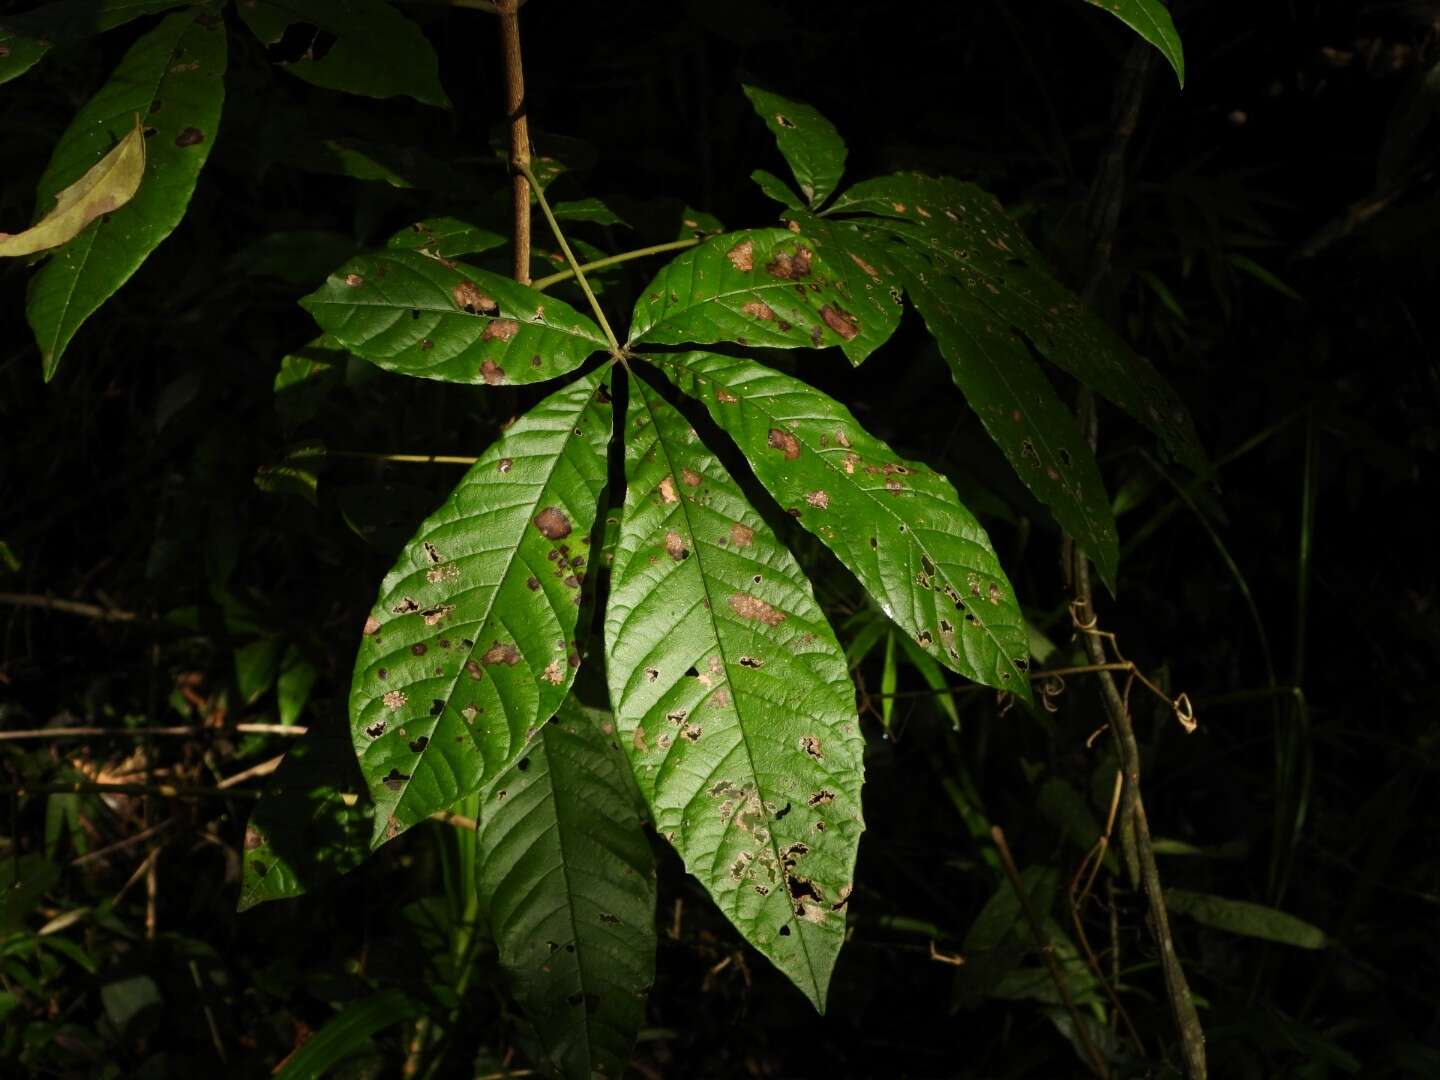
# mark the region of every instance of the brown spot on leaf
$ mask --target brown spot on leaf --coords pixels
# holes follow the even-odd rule
[[[398,792],[411,777],[407,774],[400,773],[398,769],[392,768],[390,772],[384,778],[382,782],[386,788],[393,792]]]
[[[205,138],[204,134],[198,129],[193,127],[186,127],[179,132],[175,139],[175,145],[182,148],[197,145],[203,142]]]
[[[484,293],[472,282],[467,279],[456,285],[452,291],[452,297],[457,308],[472,313],[493,313],[498,311],[498,305],[494,299]]]
[[[743,305],[741,309],[742,313],[764,321],[773,321],[776,317],[773,309],[761,301],[752,301]]]
[[[521,656],[513,643],[502,643],[497,640],[492,645],[483,655],[482,660],[484,664],[489,665],[503,664],[512,667],[519,663]]]
[[[469,677],[473,680],[478,681],[483,678],[483,672],[478,662],[472,658],[466,662],[464,668]]]
[[[513,460],[510,458],[500,458],[497,464],[497,471],[502,474],[507,474],[513,468]]]
[[[753,242],[748,238],[739,242],[727,252],[727,258],[735,268],[743,272],[750,272],[753,268]]]
[[[702,481],[702,477],[696,472],[688,468],[682,468],[681,473],[681,478],[684,484],[691,487],[698,487]]]
[[[717,402],[728,404],[737,403],[740,399],[723,388],[719,388],[716,393]]]
[[[787,460],[794,460],[800,458],[800,445],[795,436],[779,428],[770,428],[767,435],[767,443],[770,448],[781,450]]]
[[[403,690],[392,690],[386,692],[382,698],[383,704],[388,708],[394,710],[403,707],[407,701],[407,696]]]
[[[809,276],[811,272],[812,255],[809,249],[802,246],[797,248],[793,255],[785,252],[777,252],[766,265],[765,270],[773,277],[783,280],[798,280]]]
[[[381,623],[373,614],[367,617],[363,629],[363,633],[368,636],[378,633],[381,628]]]
[[[747,547],[752,545],[754,538],[754,530],[739,522],[732,524],[730,531],[730,540],[736,547]]]
[[[344,284],[349,287],[358,287],[364,284],[364,280],[363,276],[355,273],[350,273],[345,276],[344,280]]]
[[[492,340],[509,341],[514,338],[520,328],[520,323],[510,319],[494,319],[485,329],[481,336],[481,340]]]
[[[879,274],[875,267],[868,263],[868,262],[852,252],[850,255],[851,259],[870,277],[874,280],[879,280]]]
[[[660,482],[658,486],[662,502],[667,503],[673,503],[678,502],[679,498],[676,489],[673,477],[667,474]]]
[[[542,673],[542,677],[553,685],[561,685],[564,680],[564,667],[559,659],[555,659],[547,666]]]
[[[571,522],[567,515],[558,508],[552,506],[544,509],[535,517],[534,523],[539,532],[549,540],[559,540],[568,537],[572,530]]]
[[[807,798],[807,804],[812,807],[828,804],[834,801],[835,796],[833,792],[827,789],[821,789]]]
[[[729,606],[734,613],[744,619],[757,621],[767,626],[777,626],[787,618],[786,614],[778,610],[766,602],[750,594],[736,593],[727,598]]]
[[[677,562],[688,558],[690,553],[684,542],[683,538],[676,532],[672,530],[667,532],[665,539],[665,548],[670,557]]]
[[[383,719],[373,725],[369,726],[364,729],[367,736],[372,739],[378,738],[385,733],[387,725]]]
[[[801,736],[799,745],[802,751],[816,760],[823,760],[824,756],[819,738],[812,735]]]
[[[480,373],[485,383],[492,386],[502,384],[505,380],[505,370],[492,360],[488,359],[481,366]]]
[[[827,492],[820,490],[810,492],[805,499],[812,507],[823,509],[828,508],[830,504],[830,497]]]
[[[828,326],[837,334],[848,341],[853,339],[860,333],[860,326],[855,317],[837,307],[829,305],[823,305],[818,313]]]

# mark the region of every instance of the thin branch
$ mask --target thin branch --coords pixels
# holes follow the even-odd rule
[[[466,465],[472,465],[480,459],[472,456],[450,455],[398,454],[358,451],[347,451],[327,450],[323,455],[329,457],[358,459],[385,462]]]
[[[606,257],[580,265],[579,270],[591,271],[658,254],[686,249],[696,246],[707,238],[698,237],[653,245]],[[574,269],[567,269],[537,280],[532,283],[532,288],[542,291],[550,286],[570,279],[576,276]]]
[[[514,173],[512,178],[514,218],[513,231],[514,279],[522,285],[530,284],[531,230],[530,187],[533,183],[537,196],[540,191],[529,168],[530,152],[523,69],[519,32],[517,0],[496,0],[495,8],[499,18],[505,77],[505,111],[509,127],[510,149],[510,163]]]
[[[207,735],[215,736],[231,734],[262,734],[288,736],[302,736],[309,730],[305,726],[258,723],[242,723],[231,726],[219,727],[195,725],[161,726],[142,726],[131,728],[123,728],[96,726],[81,726],[28,729],[0,732],[0,742],[18,740],[45,740],[75,737],[120,737],[124,738],[165,736],[188,737]]]
[[[526,178],[534,184],[536,198],[558,244],[588,301],[604,333],[614,355],[619,356],[622,351],[617,339],[601,307],[569,245],[528,163],[516,163]]]
[[[1069,990],[1068,984],[1054,956],[1054,948],[1044,931],[1043,925],[1034,908],[1009,849],[1002,828],[992,825],[991,834],[1006,874],[1016,894],[1031,929],[1034,939],[1071,1019],[1076,1035],[1084,1050],[1096,1075],[1103,1078],[1109,1075],[1105,1061],[1091,1039]]]
[[[36,608],[80,616],[101,621],[130,622],[140,620],[140,616],[133,612],[82,602],[62,599],[36,594],[5,593],[0,593],[0,603],[11,606]]]
[[[0,785],[0,794],[11,794],[21,797],[50,794],[100,794],[146,795],[170,798],[206,798],[213,797],[259,799],[260,791],[224,789],[218,787],[188,786],[166,784],[73,782],[60,783]]]

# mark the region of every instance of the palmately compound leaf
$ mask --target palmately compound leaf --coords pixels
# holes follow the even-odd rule
[[[387,250],[355,257],[330,276],[324,286],[300,300],[318,324],[349,351],[389,371],[450,382],[492,385],[542,382],[570,372],[607,343],[598,326],[566,303],[500,276],[417,251]]]
[[[387,248],[416,251],[435,257],[455,259],[467,255],[481,253],[507,244],[506,238],[495,232],[475,226],[453,217],[440,217],[417,221],[394,234],[387,241]]]
[[[18,234],[0,233],[0,257],[19,257],[50,249],[70,241],[99,216],[112,212],[129,201],[137,191],[145,168],[145,146],[143,130],[137,113],[133,128],[115,147],[74,183],[57,194],[55,205],[34,225]]]
[[[590,536],[606,474],[606,454],[613,423],[605,367],[549,396],[514,423],[465,475],[442,507],[424,521],[381,586],[379,599],[365,626],[351,690],[350,713],[354,747],[377,807],[374,842],[380,843],[478,789],[512,762],[565,698],[580,660],[575,633],[589,560]]]
[[[596,1076],[622,1077],[636,1033],[644,1019],[646,995],[654,978],[656,882],[651,851],[632,797],[627,764],[613,741],[614,726],[608,715],[582,709],[570,699],[541,731],[527,753],[487,788],[481,807],[479,838],[481,904],[515,995],[534,1023],[543,1049],[559,1076],[583,1080]]]
[[[679,413],[639,380],[634,378],[626,427],[626,492],[606,617],[607,670],[618,735],[656,824],[741,933],[823,1010],[834,960],[843,940],[862,814],[863,742],[844,656],[802,570]]]
[[[834,551],[888,615],[935,659],[969,678],[1029,700],[1028,641],[1020,608],[986,533],[960,501],[949,481],[923,464],[901,459],[889,446],[867,433],[844,406],[804,383],[747,359],[696,352],[648,357],[684,392],[704,403],[716,423],[733,437],[760,481],[787,512]]]
[[[48,208],[60,192],[77,181],[131,130],[137,113],[152,132],[146,141],[146,169],[138,191],[131,200],[55,252],[31,279],[26,313],[41,350],[45,379],[52,377],[67,346],[82,323],[125,282],[182,219],[217,133],[224,93],[223,80],[227,56],[224,24],[217,12],[203,4],[169,16],[135,42],[97,94],[81,108],[61,138],[37,187],[37,206]]]
[[[813,107],[746,84],[743,89],[755,110],[776,138],[777,146],[793,173],[802,193],[811,208],[818,207],[837,186],[843,173],[848,148],[832,123]]]
[[[242,19],[265,46],[277,45],[290,27],[303,27],[317,40],[321,32],[333,36],[329,49],[319,53],[308,47],[299,59],[279,64],[285,70],[317,86],[380,99],[404,94],[426,104],[449,108],[450,103],[439,81],[437,56],[419,27],[382,0],[246,0],[236,7]]]
[[[864,300],[850,291],[848,271],[842,275],[828,265],[812,240],[783,229],[752,229],[715,237],[671,260],[637,299],[631,321],[630,344],[706,344],[732,341],[742,345],[788,348],[819,348],[836,344],[856,363],[875,347],[875,333],[861,313]]]
[[[363,782],[355,761],[351,741],[343,727],[314,726],[294,742],[251,815],[244,837],[241,893],[237,909],[242,912],[265,901],[292,898],[311,891],[331,879],[354,869],[364,858],[371,829],[372,806],[362,793]]]
[[[1114,592],[1119,555],[1115,520],[1097,463],[1076,422],[1018,335],[949,276],[933,272],[922,254],[896,252],[896,261],[907,270],[905,287],[951,370],[952,378],[1021,479],[1093,561],[1105,584]]]
[[[80,40],[125,24],[135,19],[181,6],[185,0],[58,0],[40,7],[0,18],[0,85],[30,70],[56,43]]]
[[[949,275],[979,304],[993,312],[996,319],[1024,334],[1044,357],[1095,390],[1152,430],[1176,458],[1200,472],[1208,467],[1188,412],[1168,383],[1052,275],[1021,229],[1008,218],[995,198],[971,183],[907,172],[865,181],[840,194],[830,211],[878,215],[855,223],[878,244],[887,236],[929,257],[933,273]]]
[[[1183,90],[1185,80],[1185,65],[1182,44],[1169,10],[1161,0],[1085,0],[1090,4],[1115,16],[1160,51],[1174,71],[1179,85]]]

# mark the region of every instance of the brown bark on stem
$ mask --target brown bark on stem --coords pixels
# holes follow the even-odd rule
[[[511,167],[514,207],[513,236],[513,275],[516,281],[525,285],[530,285],[531,218],[529,183],[519,166],[530,164],[530,141],[527,122],[523,68],[519,33],[517,0],[496,0],[503,52],[505,87],[505,107],[509,130],[509,158]]]

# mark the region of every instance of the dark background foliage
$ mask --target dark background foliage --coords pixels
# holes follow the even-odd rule
[[[1306,952],[1175,921],[1182,957],[1202,1001],[1214,1076],[1436,1075],[1439,883],[1433,711],[1440,633],[1431,525],[1440,407],[1434,325],[1439,9],[1433,2],[1177,3],[1190,74],[1183,93],[1152,63],[1102,310],[1179,388],[1219,469],[1218,486],[1194,486],[1117,413],[1101,413],[1101,458],[1110,492],[1122,495],[1120,592],[1101,606],[1126,655],[1196,703],[1201,729],[1189,736],[1136,693],[1152,830],[1208,853],[1162,861],[1168,884],[1278,906],[1326,930],[1330,947]],[[273,720],[275,693],[244,700],[244,646],[272,638],[319,670],[304,723],[341,717],[357,630],[396,548],[457,478],[455,467],[324,458],[313,502],[266,473],[301,438],[339,450],[477,455],[541,389],[455,390],[354,365],[314,398],[272,392],[279,360],[315,333],[294,301],[353,251],[444,209],[506,232],[508,184],[492,145],[501,132],[498,46],[483,12],[410,6],[437,46],[455,112],[334,95],[278,73],[252,38],[233,36],[225,122],[185,222],[77,337],[54,383],[45,385],[23,321],[24,267],[0,267],[0,542],[1,727]],[[572,4],[535,0],[523,12],[530,118],[540,146],[576,166],[551,193],[603,199],[636,228],[574,226],[575,235],[609,252],[674,238],[687,205],[735,227],[774,220],[747,171],[781,163],[738,87],[743,78],[816,105],[850,141],[850,178],[910,167],[972,179],[996,192],[1073,284],[1083,276],[1082,206],[1111,129],[1113,86],[1133,40],[1122,25],[1079,2],[982,0],[932,12],[898,6],[720,2]],[[1004,827],[1023,867],[1055,867],[1063,884],[1084,855],[1085,829],[1040,794],[1062,780],[1103,820],[1112,772],[1094,686],[1072,678],[1053,712],[1031,717],[961,688],[957,731],[905,668],[889,735],[879,723],[880,652],[856,669],[870,744],[857,892],[826,1018],[745,947],[661,843],[660,968],[635,1066],[645,1076],[1058,1076],[1082,1071],[1062,1031],[1038,1003],[999,998],[978,955],[963,969],[933,959],[957,953],[998,880],[964,810]],[[442,889],[434,827],[418,830],[348,877],[306,898],[233,915],[246,800],[35,797],[6,800],[8,852],[46,852],[63,870],[41,913],[93,909],[68,935],[85,956],[40,963],[6,1020],[0,1063],[37,1075],[256,1075],[374,984],[435,993],[423,913]],[[983,516],[1031,618],[1073,659],[1055,529],[983,435],[912,314],[894,343],[853,372],[834,351],[777,358],[846,402],[876,435],[948,472]],[[123,30],[58,52],[0,94],[0,222],[24,222],[53,140],[116,63],[130,36]],[[151,767],[202,785],[282,752],[283,740],[208,736],[148,743],[102,738],[0,743],[4,782],[117,777],[138,746]],[[1141,899],[1113,877],[1123,997],[1155,1063],[1175,1054]],[[520,1022],[486,957],[435,1075],[481,1075],[520,1043]],[[854,584],[805,544],[798,547],[844,643],[867,616]],[[74,867],[73,859],[170,819],[157,864],[154,937],[146,938],[146,885],[121,890],[149,848],[142,843]],[[324,138],[374,142],[410,189],[349,177]],[[124,623],[16,606],[14,595],[59,597],[136,614]],[[603,279],[606,307],[623,313],[654,267],[637,263]],[[405,1051],[393,1029],[357,1069],[396,1068]],[[1088,913],[1093,940],[1110,943],[1104,904]]]

